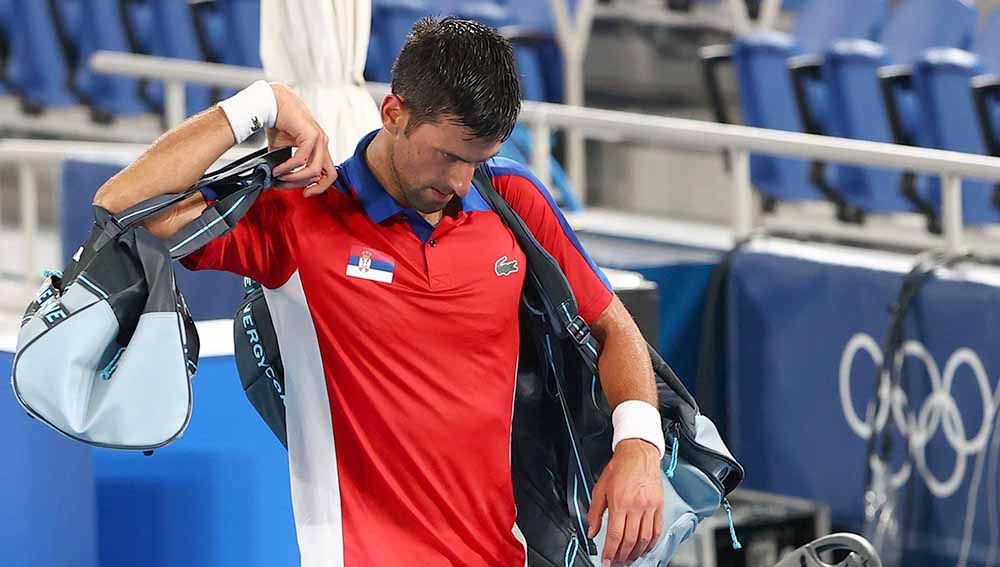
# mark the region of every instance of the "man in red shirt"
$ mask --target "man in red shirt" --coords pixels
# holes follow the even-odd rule
[[[146,198],[189,187],[224,151],[256,129],[267,127],[271,146],[296,145],[296,156],[275,171],[286,189],[264,192],[234,230],[183,260],[189,268],[227,270],[262,282],[275,325],[287,377],[285,398],[292,498],[303,565],[525,566],[524,540],[517,527],[510,464],[511,427],[519,342],[518,305],[526,270],[525,257],[509,230],[470,184],[476,167],[485,168],[495,186],[566,273],[584,317],[604,346],[599,360],[602,384],[615,415],[615,454],[595,486],[589,520],[593,537],[608,512],[603,562],[628,563],[653,547],[662,530],[662,439],[653,378],[645,343],[631,318],[576,239],[544,187],[522,165],[495,156],[514,126],[520,107],[518,81],[510,45],[494,31],[476,23],[448,18],[418,22],[394,65],[392,91],[381,103],[382,128],[362,138],[353,157],[334,168],[327,151],[327,138],[298,98],[282,85],[258,83],[163,135],[143,156],[100,188],[94,203],[115,212]],[[146,225],[158,237],[171,234],[203,211],[206,197],[197,196]]]

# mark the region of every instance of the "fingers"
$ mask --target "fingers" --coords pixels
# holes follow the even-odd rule
[[[626,534],[626,524],[627,514],[623,511],[618,510],[616,507],[609,508],[608,523],[606,531],[605,544],[601,554],[603,564],[607,565],[612,563],[618,561],[619,552]]]
[[[309,179],[314,178],[319,176],[318,168],[314,167],[310,167],[317,140],[315,137],[310,137],[301,142],[298,146],[293,156],[288,160],[277,167],[274,171],[274,175],[281,178],[281,182],[297,183],[301,183]]]
[[[660,504],[653,513],[653,530],[650,542],[646,551],[647,552],[651,551],[657,544],[663,532],[663,519],[664,509],[663,504]]]
[[[331,160],[327,159],[322,171],[322,176],[314,183],[306,187],[304,194],[306,197],[310,197],[321,194],[327,190],[337,178],[337,170],[333,165]]]
[[[605,487],[606,483],[602,483],[600,478],[593,489],[591,501],[591,506],[588,512],[588,538],[594,538],[600,530],[605,509],[607,508],[607,495]]]
[[[624,534],[620,543],[618,551],[614,561],[620,563],[628,563],[638,542],[643,516],[641,512],[632,511],[626,515]]]
[[[652,514],[647,512],[641,516],[634,546],[628,555],[626,561],[630,563],[636,560],[639,556],[643,555],[649,551],[653,545],[655,541],[653,537],[654,525]]]

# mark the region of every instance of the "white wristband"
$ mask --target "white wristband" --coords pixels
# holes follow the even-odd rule
[[[612,415],[613,435],[612,450],[614,451],[620,442],[626,439],[641,439],[654,445],[658,449],[661,460],[665,453],[665,441],[662,429],[660,413],[656,407],[646,402],[638,400],[628,400],[619,404],[614,410]]]
[[[219,107],[223,109],[233,132],[237,144],[242,143],[254,133],[262,128],[272,128],[275,124],[278,110],[276,97],[270,85],[263,80],[259,80],[227,99],[218,103]]]

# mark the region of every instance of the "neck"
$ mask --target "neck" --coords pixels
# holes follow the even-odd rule
[[[399,180],[393,169],[389,155],[390,148],[388,136],[384,130],[380,130],[366,149],[364,157],[367,165],[379,184],[401,205],[405,207],[410,206],[401,187]]]
[[[412,208],[406,197],[397,174],[392,166],[390,155],[390,141],[384,129],[380,130],[366,149],[364,157],[369,168],[376,179],[389,195],[403,207]],[[425,213],[417,211],[430,225],[436,226],[444,214],[441,210],[430,213]]]

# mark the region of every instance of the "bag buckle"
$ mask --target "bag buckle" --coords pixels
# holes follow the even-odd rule
[[[591,334],[591,328],[578,313],[575,317],[566,324],[566,329],[572,339],[580,345],[584,345],[590,340]]]

